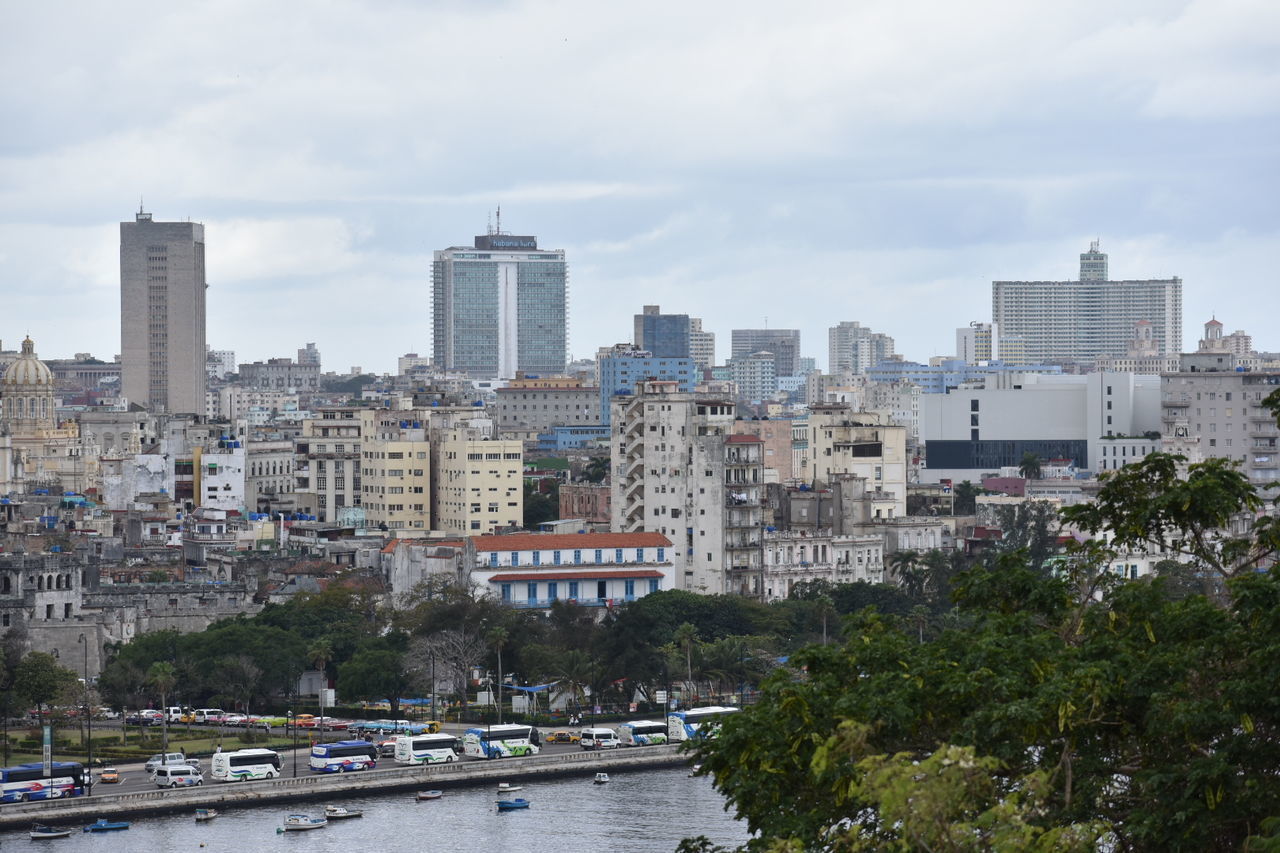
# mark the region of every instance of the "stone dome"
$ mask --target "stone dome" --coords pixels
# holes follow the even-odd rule
[[[12,393],[20,389],[52,389],[54,385],[54,377],[50,369],[35,356],[33,341],[28,337],[22,342],[21,356],[7,368],[0,380],[0,393]]]

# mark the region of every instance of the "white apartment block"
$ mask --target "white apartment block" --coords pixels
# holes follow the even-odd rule
[[[689,356],[698,370],[706,370],[715,365],[715,334],[702,329],[702,319],[690,317]]]
[[[360,459],[362,431],[359,409],[347,408],[320,409],[315,417],[303,421],[301,434],[297,440],[295,468],[297,511],[315,515],[320,522],[336,522],[346,507],[359,507],[361,503]]]
[[[250,441],[246,443],[246,466],[245,501],[246,509],[251,512],[266,512],[291,510],[293,506],[292,497],[295,487],[293,472],[296,457],[294,443],[288,440]]]
[[[873,412],[859,412],[840,404],[813,405],[806,421],[806,447],[795,476],[802,482],[829,485],[833,484],[837,475],[851,475],[865,479],[868,490],[883,493],[892,498],[892,516],[905,516],[908,459],[906,449],[907,427],[892,423],[885,415]]]
[[[828,370],[834,374],[845,370],[861,375],[881,361],[894,355],[894,339],[882,333],[877,333],[855,321],[844,321],[829,329],[829,355]]]
[[[466,427],[447,427],[431,431],[431,450],[433,465],[431,500],[433,529],[456,535],[480,535],[523,526],[523,445],[521,441],[485,439],[477,430]]]
[[[884,551],[884,537],[876,534],[852,536],[806,535],[796,532],[766,533],[763,542],[763,600],[768,602],[788,599],[796,584],[807,581],[824,580],[833,583],[865,582],[875,584],[885,582]]]
[[[614,532],[658,532],[671,539],[678,587],[708,594],[735,592],[760,593],[763,469],[762,441],[753,435],[731,435],[736,407],[731,400],[679,391],[677,382],[649,381],[641,383],[638,393],[613,398],[611,447],[612,471],[611,513]]]
[[[216,412],[212,417],[234,421],[242,419],[250,420],[249,416],[251,412],[275,412],[298,408],[298,394],[294,392],[257,389],[234,385],[228,385],[218,390],[218,403]]]
[[[975,321],[966,326],[956,329],[956,357],[972,365],[993,360],[999,358],[999,340],[998,329],[995,324]]]
[[[205,449],[195,457],[200,468],[199,485],[198,506],[218,510],[243,512],[245,508],[246,488],[246,450],[242,441],[232,439],[217,441],[212,448]]]
[[[426,531],[431,528],[430,505],[430,451],[428,441],[367,438],[362,442],[361,461],[362,504],[369,527],[399,532],[410,530]]]
[[[915,383],[903,380],[891,383],[868,383],[865,389],[864,410],[879,413],[887,417],[891,423],[906,427],[908,446],[916,446],[919,442],[920,407],[923,389]]]

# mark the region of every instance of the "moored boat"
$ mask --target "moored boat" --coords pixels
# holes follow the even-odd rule
[[[296,814],[287,816],[284,822],[283,831],[302,831],[318,829],[327,826],[328,820],[322,817],[312,817],[308,815]]]
[[[439,799],[443,796],[443,792],[439,790],[418,791],[415,798],[420,801],[433,800]]]
[[[204,822],[212,820],[220,815],[216,809],[200,808],[195,810],[195,820],[198,822]]]
[[[100,832],[126,830],[130,827],[130,823],[125,821],[111,821],[105,818],[100,818],[92,824],[83,827],[83,832]]]
[[[603,784],[608,783],[610,779],[607,773],[603,772],[599,772],[595,774],[594,780],[593,780],[595,784]]]
[[[329,820],[339,820],[357,818],[362,817],[362,811],[358,810],[350,810],[341,806],[329,805],[325,807],[325,818]]]
[[[42,839],[52,839],[69,837],[72,833],[72,829],[66,829],[37,823],[33,825],[29,833],[31,839],[41,840]]]
[[[516,798],[509,800],[498,800],[496,804],[499,812],[526,809],[530,807],[530,802],[523,798]]]
[[[505,782],[498,783],[498,791],[500,794],[514,792],[522,790],[523,786],[515,785]]]

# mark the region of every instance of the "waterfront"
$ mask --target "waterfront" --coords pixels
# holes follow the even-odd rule
[[[191,813],[134,820],[131,828],[108,839],[78,832],[81,823],[65,824],[78,830],[69,840],[54,842],[61,851],[120,849],[156,851],[200,850],[209,853],[239,853],[262,850],[350,851],[355,846],[390,852],[424,847],[466,853],[553,849],[557,853],[616,851],[673,851],[681,838],[703,834],[720,844],[737,844],[747,840],[745,826],[723,811],[723,800],[706,778],[690,778],[684,768],[654,770],[611,770],[609,784],[593,785],[592,773],[528,782],[519,794],[533,802],[529,810],[498,815],[495,810],[496,791],[490,786],[447,788],[442,800],[418,803],[407,792],[335,799],[334,803],[364,810],[362,819],[338,822],[315,832],[277,835],[276,829],[291,810],[319,815],[324,803],[227,809],[214,822],[196,824]],[[2,834],[5,849],[49,849],[50,843],[29,840],[24,832],[10,830]]]

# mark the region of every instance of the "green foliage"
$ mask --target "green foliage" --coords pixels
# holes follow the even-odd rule
[[[57,658],[43,652],[28,652],[18,664],[13,674],[13,690],[24,700],[41,708],[47,705],[64,691],[77,683],[77,676],[75,672],[60,665]]]
[[[559,482],[553,480],[549,491],[543,492],[538,489],[532,481],[526,480],[524,484],[524,509],[523,526],[529,530],[537,530],[542,523],[559,519],[559,502],[558,498]]]
[[[1040,457],[1035,452],[1027,451],[1023,455],[1019,465],[1019,474],[1024,479],[1040,479],[1042,476],[1042,465]]]

